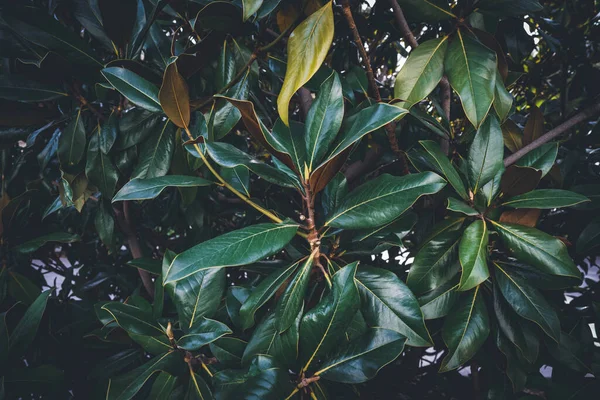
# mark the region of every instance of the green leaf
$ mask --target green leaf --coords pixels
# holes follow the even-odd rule
[[[131,179],[149,179],[163,176],[168,173],[175,146],[175,138],[176,126],[167,119],[153,136],[144,141],[140,147],[140,151],[137,164],[134,169],[131,175]]]
[[[550,355],[561,363],[574,371],[589,373],[593,373],[583,360],[584,356],[584,348],[579,340],[564,332],[561,332],[559,342],[555,343],[550,342],[547,344]]]
[[[325,167],[327,163],[343,152],[366,135],[407,114],[407,110],[398,107],[383,103],[377,103],[362,110],[352,116],[352,123],[349,128],[342,127],[342,130],[332,146],[332,149],[321,164],[311,175],[317,174],[318,169]]]
[[[192,275],[175,283],[165,285],[165,288],[168,292],[176,307],[181,327],[185,333],[205,317],[211,318],[217,310],[221,302],[226,283],[225,269],[213,269],[203,271]],[[162,266],[164,275],[176,256],[172,251],[166,250]]]
[[[153,384],[149,395],[148,396],[148,400],[159,400],[168,399],[176,384],[176,377],[166,372],[160,372]]]
[[[514,99],[512,95],[508,91],[505,86],[502,78],[499,71],[497,69],[496,74],[495,87],[494,91],[495,95],[493,103],[494,109],[501,121],[505,121],[508,117],[510,113]]]
[[[481,0],[478,4],[478,8],[485,13],[491,13],[494,17],[516,16],[535,13],[541,11],[544,7],[536,0]]]
[[[407,338],[407,344],[414,346],[430,346],[433,342],[425,325],[423,315],[416,298],[404,283],[393,273],[384,269],[361,266],[360,270],[356,275],[356,282],[361,298],[361,310],[366,321],[369,326],[385,328],[395,331]]]
[[[226,366],[239,366],[241,362],[244,351],[248,343],[238,338],[226,336],[219,339],[213,342],[209,345],[211,351],[218,361]]]
[[[27,102],[42,102],[56,100],[68,96],[68,94],[60,87],[39,83],[35,81],[31,81],[17,75],[6,76],[0,77],[0,98],[14,101]]]
[[[491,113],[479,128],[469,149],[467,164],[468,168],[468,173],[471,189],[475,194],[487,183],[492,180],[503,167],[503,152],[504,146],[502,132],[497,118]]]
[[[48,234],[26,242],[20,245],[15,247],[15,251],[25,254],[34,252],[46,244],[51,242],[66,243],[72,243],[77,242],[81,240],[80,236],[76,234],[72,234],[64,232],[57,232]]]
[[[280,332],[284,332],[292,326],[297,317],[299,310],[304,306],[304,299],[309,281],[313,264],[314,252],[304,262],[294,277],[289,283],[286,289],[277,304],[275,312],[277,321],[277,327]]]
[[[462,270],[460,283],[458,291],[467,291],[477,286],[486,280],[489,276],[489,272],[487,264],[488,242],[488,231],[484,220],[476,220],[469,225],[465,230],[460,241],[459,248],[459,258]]]
[[[62,166],[64,167],[77,165],[80,162],[85,152],[86,138],[85,126],[81,117],[81,110],[79,110],[77,114],[64,129],[60,137],[58,147],[58,157]]]
[[[461,366],[473,357],[488,337],[490,330],[488,313],[482,297],[479,291],[479,287],[476,288],[463,297],[448,316],[445,321],[442,331],[442,337],[448,348],[449,352],[443,360],[440,368],[440,372],[448,372]]]
[[[205,269],[219,268],[244,265],[258,261],[281,250],[294,236],[298,228],[296,224],[284,223],[280,224],[260,224],[240,229],[220,236],[204,242],[193,247],[176,256],[164,276],[164,284],[178,281]]]
[[[548,209],[567,207],[590,201],[588,198],[577,193],[565,190],[553,189],[538,189],[513,197],[502,203],[503,206],[507,206],[513,208],[525,208]]]
[[[11,354],[22,355],[27,348],[32,342],[36,335],[42,318],[47,305],[48,300],[53,290],[47,290],[39,295],[35,301],[31,304],[10,335],[9,344],[9,350]]]
[[[464,218],[453,218],[442,222],[434,227],[430,236],[424,243],[417,253],[411,266],[407,278],[407,285],[417,296],[434,289],[442,284],[452,277],[455,272],[451,266],[457,261],[458,255],[458,246],[461,235]]]
[[[560,322],[556,313],[552,307],[548,304],[541,293],[536,289],[527,284],[524,279],[513,273],[508,269],[502,268],[499,264],[495,264],[496,270],[496,283],[499,287],[504,297],[518,315],[535,323],[540,326],[547,335],[557,342],[560,340]]]
[[[213,184],[213,182],[197,177],[173,175],[148,179],[136,179],[132,180],[122,187],[112,200],[112,202],[120,201],[143,200],[152,199],[156,197],[167,187],[186,187],[207,186]]]
[[[334,21],[332,5],[332,1],[328,1],[323,7],[313,13],[294,29],[288,40],[287,46],[288,66],[282,88],[277,100],[278,112],[285,125],[289,125],[288,114],[289,101],[297,90],[305,84],[317,71],[325,59],[331,45],[334,34]]]
[[[450,280],[445,283],[437,287],[433,290],[418,298],[424,318],[427,320],[441,318],[447,316],[460,296],[460,292],[457,291],[458,287],[457,280]]]
[[[128,400],[134,397],[149,379],[157,372],[162,371],[174,374],[184,366],[181,353],[179,352],[169,352],[154,358],[143,365],[131,371],[116,378],[110,379],[106,396],[106,400]]]
[[[447,209],[454,212],[461,213],[468,216],[478,216],[479,212],[471,207],[465,203],[452,197],[448,197],[448,202]]]
[[[99,126],[93,133],[88,145],[86,165],[85,169],[88,180],[91,184],[96,186],[105,199],[111,199],[114,193],[119,176],[119,174],[110,157],[101,151],[101,143],[102,133]]]
[[[239,313],[242,329],[246,330],[254,325],[254,318],[256,311],[266,303],[275,293],[279,288],[296,270],[300,262],[296,262],[287,267],[277,270],[262,280],[259,285],[257,285],[240,309]],[[303,298],[304,293],[302,293]]]
[[[445,71],[450,83],[459,95],[465,114],[474,127],[478,128],[489,112],[493,102],[497,67],[496,54],[491,50],[470,36],[466,35],[459,29],[450,44],[445,56]]]
[[[189,90],[186,82],[179,72],[175,61],[168,65],[164,72],[163,81],[158,94],[159,101],[163,111],[172,122],[180,128],[186,128],[190,125],[191,112],[190,107]]]
[[[355,282],[355,276],[358,263],[354,262],[339,270],[333,277],[333,284],[331,292],[312,309],[307,312],[302,319],[300,326],[300,356],[303,367],[301,371],[307,371],[311,365],[334,348],[339,342],[340,337],[350,324],[360,305],[359,294]]]
[[[524,167],[530,167],[542,171],[542,177],[548,173],[554,164],[558,153],[558,143],[547,143],[529,152],[516,162],[516,165]]]
[[[445,186],[446,181],[436,174],[429,172],[423,172],[400,177],[384,174],[375,179],[364,184],[348,194],[328,219],[325,225],[345,229],[362,229],[380,226],[397,218],[410,207],[422,195],[437,193]]]
[[[271,312],[257,325],[243,354],[242,361],[242,365],[248,365],[252,359],[261,354],[265,354],[273,357],[279,363],[289,368],[293,368],[298,356],[299,326],[302,315],[301,309],[290,328],[281,333],[278,327],[278,320],[275,312]]]
[[[277,119],[270,134],[269,141],[275,149],[283,154],[287,154],[292,161],[295,171],[302,171],[305,169],[306,161],[305,136],[305,128],[304,124],[296,121],[291,121],[288,127],[279,119]]]
[[[313,103],[306,117],[305,134],[305,143],[307,158],[306,163],[310,172],[317,167],[333,142],[341,126],[344,113],[344,105],[341,82],[335,70],[322,84],[315,101]]]
[[[158,97],[160,89],[150,82],[133,72],[121,67],[110,67],[102,70],[102,73],[112,86],[130,101],[144,109],[154,113],[162,113],[163,111]]]
[[[102,202],[97,211],[94,221],[95,227],[98,234],[103,244],[107,247],[109,254],[113,253],[115,250],[115,223],[110,209],[105,202]]]
[[[132,259],[125,264],[133,267],[147,271],[155,275],[161,275],[161,264],[160,260],[155,259],[147,257],[142,257],[140,258]],[[167,252],[171,252],[168,249]]]
[[[422,20],[430,22],[434,22],[456,17],[451,11],[447,1],[443,0],[397,0],[399,4],[409,17],[409,20]]]
[[[142,142],[158,127],[162,120],[161,116],[139,108],[134,108],[123,115],[119,122],[119,135],[114,146],[117,150],[127,149]]]
[[[468,200],[469,197],[466,190],[463,182],[460,176],[448,158],[443,152],[440,147],[436,142],[429,140],[425,140],[419,142],[431,157],[431,160],[433,164],[440,173],[442,173],[462,199]]]
[[[409,109],[427,96],[433,91],[440,81],[444,74],[444,61],[445,55],[448,45],[448,36],[444,36],[443,38],[433,39],[422,43],[412,51],[396,78],[394,89],[394,97],[403,100],[396,105],[403,108]]]
[[[118,136],[119,130],[119,118],[116,111],[112,111],[109,117],[102,127],[100,134],[99,140],[99,144],[100,150],[103,154],[108,154],[115,142]]]
[[[600,245],[600,220],[597,218],[588,223],[582,231],[577,240],[576,245],[576,250],[577,254],[586,254],[599,245]]]
[[[251,16],[257,12],[262,5],[263,4],[263,0],[242,0],[243,10],[243,21],[244,21],[248,20]]]
[[[194,372],[190,370],[190,379],[188,383],[188,389],[185,395],[184,400],[211,400],[214,398],[211,389],[202,377]]]
[[[197,351],[202,347],[215,341],[225,335],[233,333],[228,326],[218,321],[204,317],[203,317],[198,321],[196,321],[186,333],[178,339],[177,344],[178,347],[188,351]]]
[[[300,184],[291,180],[289,176],[282,171],[260,161],[236,148],[232,145],[227,143],[207,142],[205,145],[209,156],[219,165],[226,168],[233,168],[241,166],[255,173],[269,182],[286,187],[296,187]]]
[[[403,351],[406,340],[407,339],[395,331],[378,327],[370,328],[364,335],[342,347],[326,358],[324,363],[314,375],[337,382],[352,384],[362,383],[373,378],[381,368],[395,360]]]
[[[520,261],[538,268],[543,272],[554,275],[570,277],[580,279],[581,275],[578,269],[573,262],[569,255],[565,245],[562,241],[534,228],[513,224],[491,221],[503,242],[504,242],[510,253]]]
[[[151,313],[131,305],[117,302],[110,302],[102,306],[102,309],[110,313],[119,326],[128,332],[139,335],[152,336],[164,334],[163,330],[157,325]]]

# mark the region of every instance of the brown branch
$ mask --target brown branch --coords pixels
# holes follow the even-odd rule
[[[575,126],[576,125],[590,118],[600,114],[600,101],[594,105],[577,114],[550,131],[535,140],[504,159],[504,165],[507,167],[513,164],[531,151],[554,139]]]
[[[378,103],[382,101],[370,62],[369,57],[365,49],[356,26],[348,0],[341,0],[343,12],[353,36],[354,41],[358,49],[362,62],[363,66],[366,71],[371,94]],[[402,158],[406,161],[403,153],[399,148],[395,132],[395,123],[391,122],[384,127],[386,131],[389,143],[392,150],[398,157]],[[407,173],[406,169],[403,173]]]
[[[303,115],[305,116],[309,113],[308,112],[311,107],[313,99],[310,91],[304,87],[301,87],[297,92],[300,99],[300,104]]]
[[[397,1],[398,0],[388,0],[393,11],[396,22],[400,30],[404,37],[404,38],[413,49],[417,47],[418,43],[412,32],[409,27],[402,10]]]
[[[133,227],[130,216],[129,207],[129,201],[123,201],[123,208],[122,212],[116,212],[117,221],[126,238],[131,254],[134,259],[142,258],[143,254],[141,246]],[[154,298],[154,284],[148,272],[138,268],[138,272],[145,288],[150,298]]]

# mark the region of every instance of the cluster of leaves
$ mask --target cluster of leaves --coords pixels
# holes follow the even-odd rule
[[[567,6],[530,0],[428,1],[415,0],[360,2],[250,0],[236,1],[97,0],[33,1],[0,1],[0,36],[5,62],[0,75],[2,162],[0,305],[0,397],[16,398],[34,394],[115,399],[145,398],[256,399],[350,398],[372,390],[410,391],[395,384],[397,368],[414,368],[413,377],[437,375],[418,371],[426,348],[434,351],[432,366],[443,374],[433,386],[462,382],[457,370],[470,364],[475,396],[506,400],[524,393],[557,398],[586,396],[598,389],[599,356],[588,324],[597,320],[598,296],[594,287],[586,287],[576,263],[598,251],[600,223],[586,212],[598,208],[598,184],[580,184],[596,173],[593,145],[597,132],[580,132],[579,143],[540,142],[547,121],[555,126],[597,95],[579,75],[598,76],[582,67],[569,83],[569,61],[563,60],[558,72],[565,80],[555,84],[553,66],[545,61],[565,38],[594,35],[591,13],[584,7],[572,13],[585,21],[559,31],[556,13],[569,11]],[[417,48],[400,25],[404,16],[421,31]],[[567,376],[545,381],[539,371],[546,364]],[[597,65],[594,41],[577,64]],[[573,304],[564,304],[563,292],[580,292]],[[515,163],[504,158],[505,152],[519,155]],[[535,82],[535,70],[548,80]]]

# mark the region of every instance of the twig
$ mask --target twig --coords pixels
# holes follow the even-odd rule
[[[600,101],[594,105],[577,114],[550,131],[535,140],[504,159],[504,166],[507,167],[513,164],[531,151],[554,139],[578,124],[600,113]]]
[[[370,92],[377,102],[381,102],[382,101],[370,62],[369,57],[365,49],[356,26],[348,0],[341,0],[343,12],[348,24],[361,57],[363,66],[365,68],[368,80]],[[392,122],[385,125],[385,128],[390,146],[393,152],[399,157],[405,159],[403,152],[399,148],[395,132],[395,123]],[[404,171],[405,174],[408,171]]]
[[[398,0],[388,0],[393,10],[394,16],[399,28],[405,39],[408,43],[413,49],[417,47],[418,43],[412,32],[409,27],[402,10],[397,1]]]

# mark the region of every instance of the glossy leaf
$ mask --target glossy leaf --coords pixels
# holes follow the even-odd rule
[[[103,131],[99,128],[95,130],[90,139],[87,152],[86,169],[86,175],[90,183],[96,186],[106,200],[112,198],[119,178],[119,174],[111,159],[102,151],[101,147]]]
[[[107,120],[102,127],[100,132],[99,143],[100,151],[104,154],[108,154],[117,139],[119,131],[119,121],[118,117],[117,112],[113,111],[110,115]]]
[[[407,284],[414,293],[419,295],[432,290],[446,281],[453,276],[453,270],[451,267],[458,259],[458,246],[462,231],[462,226],[465,219],[459,218],[446,220],[435,226],[430,236],[424,243],[417,253],[409,271],[407,279]]]
[[[512,95],[508,91],[505,86],[501,75],[498,70],[495,83],[495,95],[493,105],[497,115],[501,121],[505,121],[508,117],[510,113],[514,99]]]
[[[466,200],[469,198],[463,182],[460,176],[448,158],[443,152],[440,147],[436,142],[429,140],[419,142],[431,157],[431,160],[434,164],[437,170],[441,172],[459,195],[461,197]]]
[[[528,167],[542,171],[542,177],[544,177],[550,170],[554,164],[558,153],[558,143],[547,143],[535,149],[534,149],[526,154],[515,163],[517,166]]]
[[[302,86],[312,77],[322,64],[332,43],[334,31],[334,23],[332,2],[328,1],[325,5],[311,15],[295,28],[287,42],[288,65],[283,85],[277,100],[278,112],[280,117],[285,124],[289,126],[288,111],[289,101],[297,90]]]
[[[510,119],[504,122],[501,127],[505,146],[513,153],[523,147],[523,142],[522,144],[523,136],[519,127]]]
[[[445,71],[450,83],[459,95],[465,114],[474,127],[478,128],[487,116],[493,101],[496,76],[496,54],[467,34],[459,29],[450,44],[446,53],[445,62]]]
[[[561,241],[537,229],[513,224],[499,223],[492,221],[495,229],[511,254],[521,261],[536,267],[542,271],[549,274],[568,277],[572,277],[578,279],[581,275],[579,271],[568,254],[565,244]]]
[[[227,325],[215,320],[203,317],[194,322],[194,323],[186,333],[177,340],[177,346],[188,351],[194,351],[198,350],[202,347],[215,341],[224,335],[231,334],[232,332]]]
[[[540,292],[526,283],[524,279],[495,263],[496,271],[496,281],[504,297],[518,315],[539,325],[545,333],[558,342],[560,339],[560,322],[556,313],[546,301]]]
[[[163,333],[163,331],[156,323],[151,313],[131,305],[117,302],[110,302],[101,307],[102,309],[108,311],[120,327],[130,333],[147,336],[155,336]]]
[[[131,179],[148,179],[160,177],[166,175],[169,170],[175,146],[175,133],[176,129],[175,125],[168,120],[159,125],[154,135],[151,135],[140,147],[138,161],[131,175]]]
[[[301,266],[292,280],[288,284],[277,304],[275,312],[279,332],[284,332],[293,325],[299,312],[303,307],[307,288],[313,264],[314,253],[305,260],[301,262]]]
[[[187,84],[179,72],[177,66],[177,62],[173,62],[166,67],[164,74],[162,85],[158,94],[161,106],[168,118],[176,125],[181,128],[185,128],[189,126],[191,116],[190,111],[190,107],[189,90]]]
[[[373,378],[381,368],[395,360],[402,352],[406,339],[396,331],[377,327],[368,329],[367,333],[331,354],[315,374],[329,380],[345,383],[356,384],[361,383]]]
[[[176,256],[164,275],[164,284],[178,281],[205,269],[219,268],[244,265],[258,261],[280,250],[292,239],[298,229],[298,225],[286,223],[280,224],[259,224],[240,229],[217,237],[197,245]]]
[[[596,218],[586,225],[579,236],[576,243],[576,248],[577,254],[585,254],[599,245],[600,245],[600,220]]]
[[[450,280],[418,298],[424,318],[427,320],[440,318],[448,315],[456,302],[460,297],[460,292],[458,292],[458,285],[457,280]]]
[[[81,240],[80,236],[76,234],[72,234],[64,232],[57,232],[45,235],[44,235],[26,242],[20,245],[15,247],[15,250],[20,253],[25,253],[23,254],[31,253],[37,250],[41,247],[48,243],[54,242],[61,243],[72,243],[77,242]]]
[[[361,309],[365,319],[369,326],[384,328],[395,331],[408,339],[407,344],[414,346],[429,346],[433,342],[425,325],[422,313],[416,298],[404,283],[392,272],[382,269],[362,266],[356,275],[356,282],[361,298]]]
[[[299,326],[302,315],[302,309],[292,324],[285,332],[281,332],[278,328],[277,318],[274,312],[269,313],[258,325],[254,331],[243,353],[242,362],[243,365],[248,365],[252,359],[261,354],[265,354],[271,356],[283,365],[291,369],[294,365],[298,356]]]
[[[432,22],[444,20],[450,18],[455,18],[455,15],[451,11],[447,1],[441,0],[398,0],[399,4],[406,13],[410,16]]]
[[[243,20],[245,21],[247,20],[254,14],[259,10],[263,3],[263,0],[242,0],[243,10]]]
[[[565,190],[555,189],[538,189],[511,198],[505,201],[502,205],[514,208],[525,208],[548,209],[567,207],[589,201],[589,199],[577,193]]]
[[[491,113],[486,119],[478,130],[470,147],[467,163],[470,186],[472,190],[475,194],[487,183],[495,177],[499,170],[503,169],[503,152],[504,144],[501,129],[497,118]]]
[[[256,311],[266,303],[275,293],[281,286],[296,270],[298,268],[299,262],[295,262],[289,266],[276,271],[265,278],[257,285],[241,307],[239,312],[242,328],[244,330],[254,326],[254,319]],[[281,299],[279,304],[282,304]]]
[[[125,374],[119,376],[110,380],[106,396],[106,400],[128,400],[134,397],[149,379],[156,373],[160,371],[172,372],[174,373],[181,369],[177,366],[183,366],[183,360],[180,352],[169,352],[152,359],[143,365]]]
[[[35,81],[31,81],[19,76],[12,75],[9,77],[0,77],[0,98],[14,101],[29,102],[42,102],[54,100],[68,96],[68,94],[60,87],[39,83]]]
[[[198,177],[173,175],[148,179],[134,179],[123,186],[115,196],[112,201],[146,200],[156,198],[166,187],[188,187],[207,186],[214,183]]]
[[[70,123],[66,126],[61,135],[58,144],[58,156],[62,166],[64,167],[73,166],[79,163],[85,153],[86,137],[85,127],[81,115],[81,109],[71,120]]]
[[[471,207],[467,204],[461,201],[449,196],[448,201],[447,209],[454,212],[461,213],[468,216],[475,216],[479,215],[479,212]]]
[[[14,355],[21,355],[31,343],[35,337],[39,328],[40,323],[46,308],[52,290],[47,290],[39,295],[33,303],[29,307],[18,323],[12,331],[9,338],[9,352]]]
[[[340,204],[324,224],[332,227],[348,229],[362,229],[380,226],[395,219],[408,209],[422,195],[437,193],[445,186],[446,181],[434,173],[427,172],[398,177],[386,174],[362,185],[344,197]]]
[[[441,38],[429,40],[422,43],[412,51],[396,78],[394,89],[394,97],[401,100],[397,105],[402,108],[409,109],[430,94],[438,84],[444,74],[444,61],[445,55],[448,45],[448,37],[446,36]]]
[[[449,352],[442,361],[440,372],[445,372],[450,371],[459,367],[471,359],[483,344],[489,335],[490,330],[488,313],[478,286],[459,301],[445,321],[442,331],[442,336],[444,341],[448,347]]]
[[[102,73],[112,86],[130,101],[135,104],[151,112],[157,113],[162,112],[162,110],[158,95],[159,95],[159,90],[155,85],[133,72],[121,67],[110,67],[102,70]]]
[[[341,126],[344,112],[344,104],[342,92],[342,86],[339,77],[335,71],[323,82],[320,88],[318,94],[309,111],[306,118],[305,132],[306,163],[310,172],[317,167],[333,142]]]
[[[210,400],[214,398],[211,390],[209,386],[201,376],[190,370],[190,380],[189,380],[187,393],[185,395],[185,400]]]
[[[360,305],[359,294],[355,282],[355,276],[358,263],[354,262],[339,270],[332,278],[333,284],[331,292],[312,309],[307,312],[302,319],[300,326],[300,355],[302,371],[306,371],[316,361],[335,347],[339,341],[339,337],[349,325]]]
[[[297,187],[298,183],[294,182],[290,177],[280,170],[262,162],[243,152],[232,145],[227,143],[215,142],[207,142],[205,145],[209,156],[218,164],[223,167],[229,168],[242,167],[255,173],[269,182],[282,186],[289,187]]]
[[[489,272],[487,264],[488,242],[488,231],[485,222],[480,219],[471,223],[465,230],[459,244],[459,258],[462,269],[462,273],[460,283],[458,290],[465,291],[472,289],[486,280],[489,276]]]
[[[218,361],[226,366],[238,366],[241,362],[244,351],[248,343],[235,337],[225,336],[213,342],[209,345],[211,351]]]

